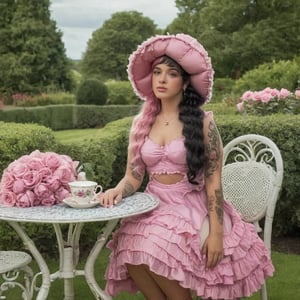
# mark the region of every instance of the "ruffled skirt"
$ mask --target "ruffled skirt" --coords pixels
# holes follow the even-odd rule
[[[159,207],[151,212],[124,219],[119,229],[113,234],[113,238],[108,244],[108,248],[112,251],[109,264],[105,274],[106,280],[106,292],[110,295],[115,295],[122,291],[133,293],[139,291],[127,271],[126,264],[131,264],[135,265],[146,264],[151,271],[172,280],[177,280],[182,287],[191,289],[193,293],[204,299],[232,299],[249,296],[260,289],[266,277],[272,276],[274,269],[267,250],[263,242],[257,234],[253,225],[242,221],[240,216],[226,200],[224,204],[224,233],[223,238],[224,258],[216,267],[206,270],[205,265],[206,259],[205,254],[201,253],[201,245],[205,238],[199,234],[203,225],[207,219],[206,193],[203,187],[192,185],[186,180],[170,185],[161,184],[151,179],[145,191],[159,197],[161,201]]]

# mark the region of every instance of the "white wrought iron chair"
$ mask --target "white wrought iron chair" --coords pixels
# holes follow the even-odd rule
[[[257,232],[263,232],[263,240],[271,254],[271,239],[273,218],[276,204],[281,187],[283,176],[283,163],[280,151],[274,142],[264,136],[253,134],[248,134],[236,138],[227,144],[224,148],[224,152],[222,181],[224,196],[241,214],[242,218],[247,222],[251,222],[255,225]],[[267,294],[266,283],[264,283],[261,290],[261,300],[268,300]],[[260,226],[259,221],[264,219],[263,230]]]
[[[24,300],[28,300],[32,299],[31,281],[33,274],[32,269],[28,266],[32,260],[31,256],[25,252],[21,251],[12,251],[0,251],[0,272],[1,276],[0,285],[0,299],[6,299],[6,296],[3,295],[7,290],[15,287],[19,287],[22,291],[22,297]],[[20,280],[19,274],[24,273],[24,280]]]

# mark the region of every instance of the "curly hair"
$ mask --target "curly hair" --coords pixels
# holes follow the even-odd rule
[[[183,129],[182,133],[185,139],[185,145],[187,152],[186,160],[188,168],[187,177],[190,183],[197,184],[196,177],[199,171],[203,168],[205,157],[203,135],[203,123],[204,113],[200,106],[204,103],[204,99],[200,96],[189,83],[184,93],[183,98],[179,105],[179,119],[183,124]],[[142,160],[140,151],[146,137],[149,133],[155,118],[161,109],[161,103],[154,94],[146,99],[140,112],[136,117],[133,122],[131,130],[131,137],[129,149],[135,154],[131,162],[132,169],[142,175],[145,170],[145,165]],[[165,63],[171,67],[175,67],[181,74],[184,82],[188,82],[189,76],[179,64],[168,56],[164,56],[160,59],[155,61],[155,65],[159,63]]]
[[[199,171],[204,167],[205,153],[203,127],[204,111],[199,107],[204,103],[204,99],[195,91],[195,89],[189,84],[184,92],[183,98],[179,105],[179,119],[183,124],[183,135],[185,138],[185,146],[187,151],[187,155],[186,159],[188,168],[187,176],[190,183],[197,184],[195,179]]]

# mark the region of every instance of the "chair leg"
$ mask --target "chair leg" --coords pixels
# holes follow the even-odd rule
[[[262,286],[261,290],[260,294],[261,292],[261,300],[268,300],[267,293],[266,283],[265,282]]]
[[[14,287],[19,287],[22,291],[22,299],[27,300],[31,300],[32,298],[31,284],[33,275],[32,269],[28,266],[24,266],[26,267],[23,267],[18,270],[11,271],[4,273],[1,274],[3,282],[0,285],[0,299],[6,299],[6,296],[2,294],[9,289],[16,288]],[[23,284],[17,280],[20,274],[20,272],[24,272],[24,282]]]

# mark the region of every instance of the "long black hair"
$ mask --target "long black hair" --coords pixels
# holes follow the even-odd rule
[[[187,177],[190,183],[195,184],[199,183],[195,180],[199,171],[204,167],[205,157],[204,137],[203,130],[203,123],[204,113],[200,106],[204,103],[204,99],[198,94],[191,84],[188,84],[183,94],[183,98],[179,105],[179,119],[183,124],[183,131],[182,133],[185,138],[185,145],[187,152],[186,160],[188,168]],[[171,67],[175,67],[179,71],[182,76],[185,83],[189,82],[189,74],[174,60],[167,56],[163,56],[162,61],[159,63],[164,63]]]

